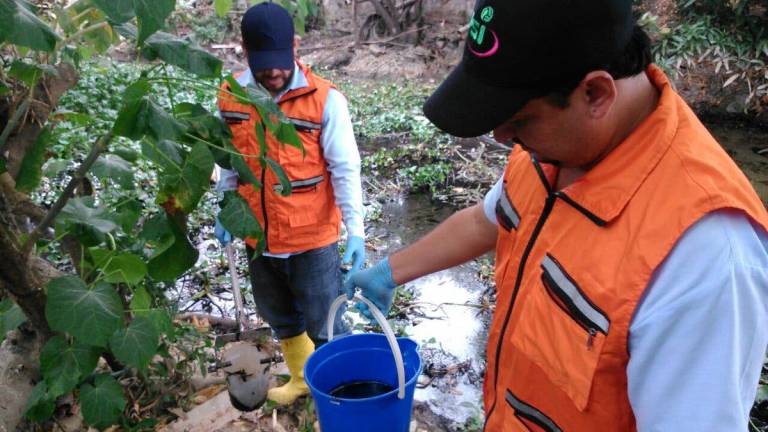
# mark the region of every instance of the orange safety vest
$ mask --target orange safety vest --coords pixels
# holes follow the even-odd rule
[[[747,179],[671,87],[665,75],[653,65],[646,72],[661,94],[657,108],[630,136],[584,176],[558,192],[554,188],[558,168],[540,162],[518,147],[511,154],[504,176],[504,192],[496,207],[499,229],[496,253],[497,307],[490,330],[487,349],[488,366],[484,384],[484,402],[487,431],[636,431],[634,414],[628,398],[627,377],[629,327],[638,302],[656,270],[686,230],[707,213],[726,208],[741,210],[764,229],[768,228],[768,214]]]
[[[251,169],[261,181],[263,188],[259,191],[251,184],[240,184],[238,191],[250,206],[266,234],[266,251],[273,253],[293,253],[318,248],[336,242],[339,238],[341,214],[336,204],[334,192],[320,142],[324,106],[329,90],[334,87],[330,82],[314,75],[308,68],[300,64],[300,70],[306,77],[309,86],[289,91],[277,102],[281,110],[296,128],[306,153],[302,154],[301,150],[279,142],[271,133],[267,133],[267,156],[278,162],[283,167],[292,185],[292,192],[287,198],[280,194],[280,181],[272,170],[263,168],[257,158],[245,158]],[[236,149],[245,155],[258,155],[260,149],[254,128],[261,119],[255,107],[238,103],[231,94],[220,92],[218,104],[221,116],[229,125],[233,135],[232,143]],[[253,248],[256,244],[256,239],[248,238],[245,242]],[[229,90],[227,82],[221,85],[223,90]]]

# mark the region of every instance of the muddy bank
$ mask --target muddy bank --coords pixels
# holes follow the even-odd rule
[[[705,123],[709,130],[746,175],[765,205],[768,206],[768,128],[751,127],[746,122],[727,122]]]

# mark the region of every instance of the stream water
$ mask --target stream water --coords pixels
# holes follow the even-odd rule
[[[418,313],[412,313],[404,332],[420,344],[426,375],[422,377],[415,393],[415,400],[427,403],[434,413],[457,425],[465,424],[471,417],[480,417],[482,412],[481,393],[486,327],[483,316],[478,306],[482,294],[486,288],[478,277],[478,264],[471,262],[418,279],[405,285],[405,289],[414,292]],[[410,244],[428,232],[452,213],[451,208],[436,206],[426,195],[411,195],[384,204],[382,211],[383,218],[373,234],[384,246],[373,260],[383,257],[406,245]]]

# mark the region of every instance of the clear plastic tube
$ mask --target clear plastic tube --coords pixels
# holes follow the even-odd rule
[[[393,331],[382,313],[371,301],[359,294],[355,294],[354,299],[362,302],[367,305],[370,311],[382,329],[393,353],[398,379],[398,399],[404,399],[405,395],[405,381],[404,362],[402,354]],[[341,295],[332,303],[329,312],[327,322],[327,333],[329,343],[333,338],[333,329],[337,312],[340,306],[347,301],[346,295]]]

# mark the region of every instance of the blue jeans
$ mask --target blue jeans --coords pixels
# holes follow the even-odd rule
[[[259,314],[272,328],[278,340],[297,336],[306,331],[317,347],[327,342],[327,317],[332,302],[342,294],[342,276],[337,242],[330,245],[285,258],[277,258],[265,256],[253,258],[254,250],[248,247],[249,268],[254,299]],[[333,336],[347,334],[349,331],[340,318],[344,310],[342,306],[336,316]]]

